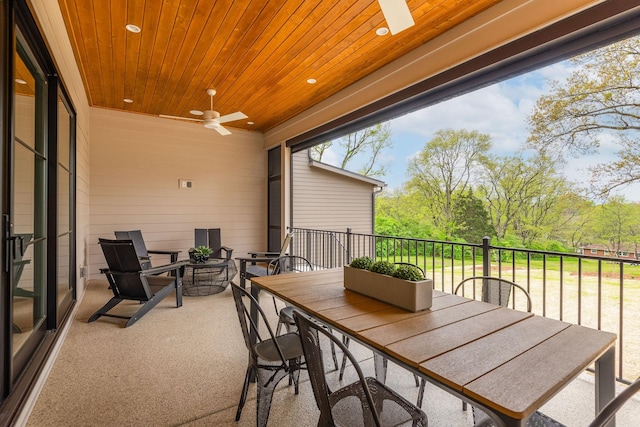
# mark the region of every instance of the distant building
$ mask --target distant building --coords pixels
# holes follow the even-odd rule
[[[354,233],[363,233],[368,234],[374,232],[375,218],[374,206],[375,194],[387,185],[382,181],[342,169],[337,167],[313,160],[309,156],[308,151],[305,150],[292,155],[293,195],[293,217],[292,226],[298,228],[306,228],[339,231],[345,231],[350,227]]]
[[[594,245],[586,245],[580,248],[580,254],[601,257],[622,258],[635,259],[639,259],[639,254],[636,247],[630,246],[623,246],[617,251],[612,249],[605,245],[592,244]]]

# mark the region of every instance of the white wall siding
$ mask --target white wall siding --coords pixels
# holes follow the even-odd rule
[[[222,137],[213,130],[204,129],[201,125],[135,114],[91,108],[92,147],[90,159],[91,181],[91,222],[89,251],[92,277],[99,277],[99,268],[104,266],[104,258],[97,242],[99,237],[112,238],[115,230],[141,229],[148,249],[182,250],[181,258],[186,258],[188,249],[193,246],[194,228],[221,228],[223,244],[234,249],[234,255],[266,247],[266,155],[261,134],[232,129],[232,135]],[[181,178],[194,182],[191,189],[180,189],[178,183]]]
[[[292,226],[300,228],[308,228],[338,231],[345,231],[349,227],[353,232],[368,233],[373,232],[372,205],[372,193],[374,188],[371,184],[321,169],[309,166],[307,151],[304,150],[293,155],[293,167],[292,171],[293,179],[293,219]]]

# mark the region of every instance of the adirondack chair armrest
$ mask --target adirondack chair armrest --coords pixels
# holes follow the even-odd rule
[[[176,275],[179,274],[181,268],[183,267],[184,263],[173,263],[155,267],[141,271],[140,274],[145,275],[154,275],[175,270],[176,271]]]
[[[170,250],[148,250],[148,253],[152,254],[165,255],[170,255],[171,262],[174,263],[178,260],[178,254],[182,251]]]
[[[233,250],[232,248],[225,246],[221,246],[220,250],[225,251],[225,259],[227,260],[231,259],[232,254]]]

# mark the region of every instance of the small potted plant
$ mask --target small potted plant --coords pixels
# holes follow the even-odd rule
[[[352,260],[352,261],[349,265],[350,267],[359,269],[368,270],[370,269],[374,262],[375,261],[371,258],[367,256],[363,256],[363,257],[356,258]]]
[[[384,275],[391,276],[394,274],[396,267],[392,262],[386,261],[380,260],[382,261],[377,261],[373,263],[369,269],[371,272]]]
[[[198,263],[203,263],[207,261],[212,252],[211,248],[207,246],[197,246],[199,247],[189,249],[189,256],[192,261]]]
[[[393,277],[405,280],[412,281],[420,281],[425,279],[424,275],[421,269],[416,266],[407,264],[398,265],[392,275]]]
[[[413,265],[404,264],[396,265],[388,261],[381,260],[375,261],[369,257],[361,257],[355,259],[348,265],[344,267],[344,285],[346,289],[357,292],[413,312],[428,309],[432,304],[432,293],[433,287],[432,280],[425,278],[421,270]]]

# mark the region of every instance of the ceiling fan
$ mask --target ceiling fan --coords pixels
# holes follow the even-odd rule
[[[415,23],[408,6],[405,0],[378,0],[379,3],[388,25],[391,34],[396,34],[416,24]]]
[[[216,89],[207,89],[207,93],[210,97],[210,109],[205,111],[195,110],[190,111],[191,114],[204,117],[202,119],[165,115],[158,115],[162,118],[167,118],[202,122],[207,129],[213,129],[223,136],[231,134],[232,133],[220,124],[224,123],[249,118],[243,112],[237,112],[222,116],[221,117],[219,112],[213,110],[213,97],[216,93]]]

